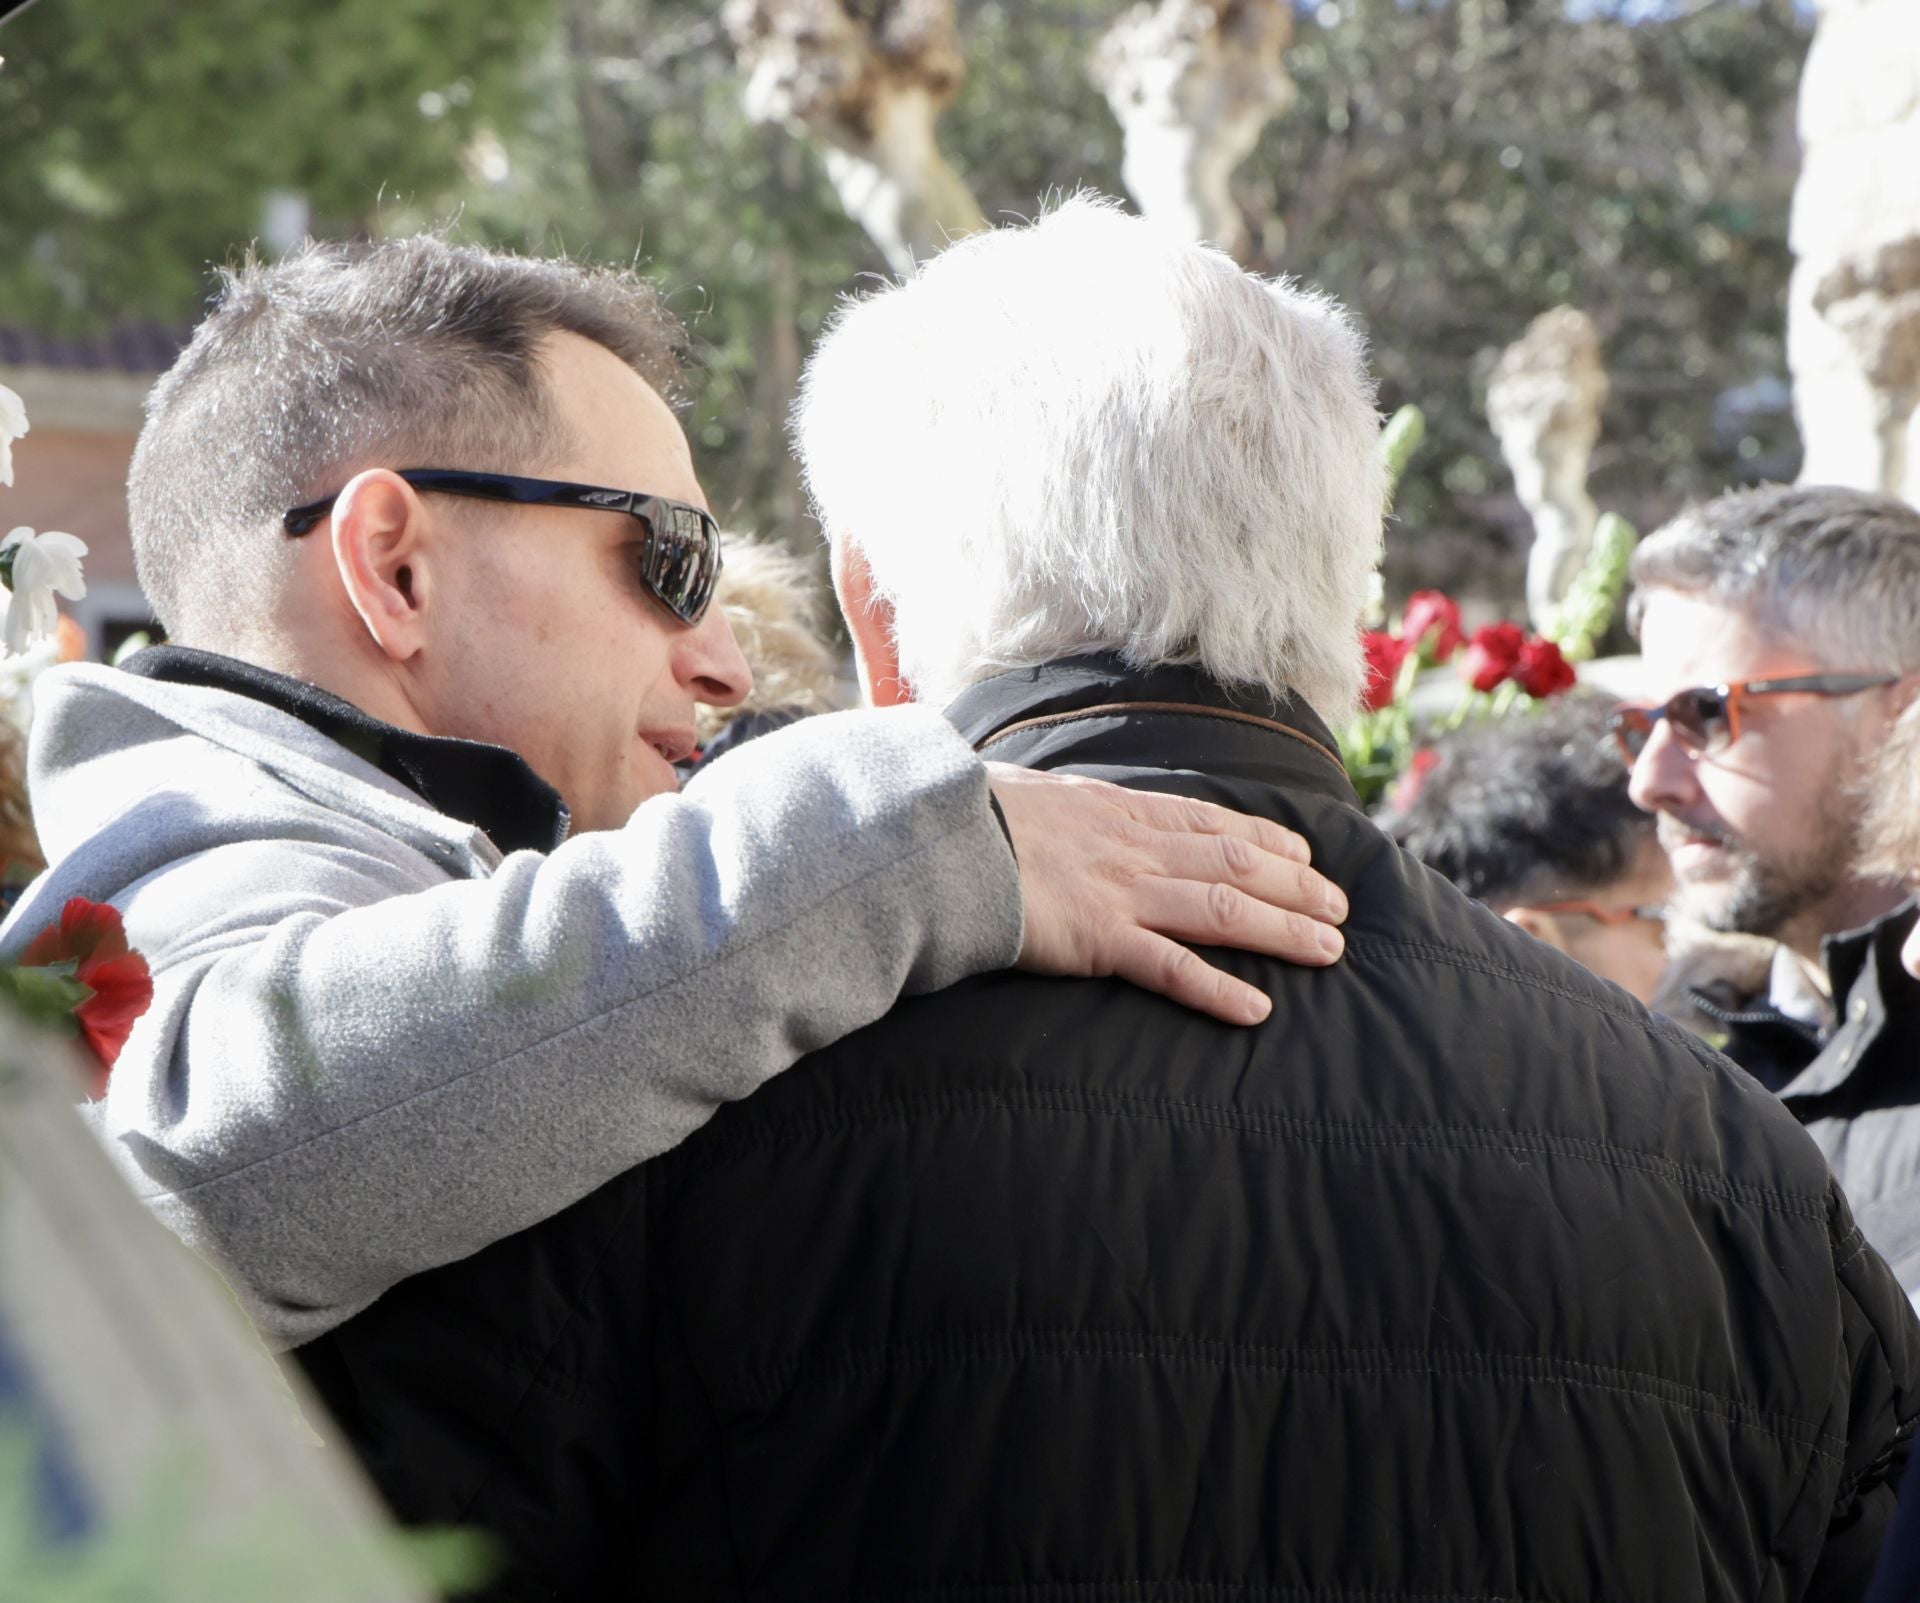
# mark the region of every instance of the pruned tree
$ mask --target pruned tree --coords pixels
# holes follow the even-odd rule
[[[1229,184],[1233,173],[1253,150],[1268,122],[1292,103],[1296,91],[1282,59],[1293,34],[1292,10],[1285,0],[1160,0],[1128,9],[1103,36],[1093,56],[1091,72],[1124,132],[1123,178],[1143,213],[1238,255],[1244,251],[1248,231]]]
[[[1920,498],[1920,465],[1912,461],[1913,421],[1920,394],[1920,199],[1912,180],[1920,141],[1920,9],[1909,0],[1821,0],[1819,25],[1801,84],[1799,115],[1804,157],[1793,203],[1792,239],[1796,261],[1789,299],[1788,343],[1797,412],[1806,449],[1805,479]]]
[[[940,153],[936,123],[958,91],[965,71],[948,0],[728,0],[722,16],[747,77],[743,103],[752,120],[782,124],[817,147],[839,200],[900,273],[937,252],[953,239],[986,226],[971,189]]]
[[[1561,305],[1535,317],[1522,338],[1505,348],[1489,380],[1487,410],[1520,499],[1532,520],[1535,533],[1527,564],[1526,589],[1529,616],[1543,629],[1590,550],[1599,513],[1586,485],[1609,386],[1593,321],[1577,309]]]
[[[1859,486],[1920,500],[1920,462],[1914,461],[1913,437],[1920,406],[1920,239],[1919,235],[1842,258],[1813,289],[1812,308],[1840,338],[1867,390],[1876,459],[1869,464],[1871,478]]]

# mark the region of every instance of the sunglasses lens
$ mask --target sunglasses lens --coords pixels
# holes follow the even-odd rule
[[[1647,743],[1652,729],[1652,719],[1648,709],[1632,706],[1622,706],[1615,709],[1607,718],[1607,725],[1626,760],[1630,763],[1636,760]]]
[[[1665,711],[1677,737],[1688,750],[1696,753],[1714,750],[1724,744],[1727,732],[1726,701],[1717,689],[1699,688],[1680,692],[1666,704]]]
[[[698,622],[708,605],[718,573],[719,551],[716,526],[696,508],[657,502],[648,520],[652,529],[650,585],[663,604],[687,623]]]

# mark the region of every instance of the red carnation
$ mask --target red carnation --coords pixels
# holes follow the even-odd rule
[[[43,931],[28,945],[19,962],[23,968],[72,964],[72,977],[94,993],[74,1009],[74,1019],[101,1067],[91,1093],[96,1097],[105,1093],[107,1077],[136,1021],[152,1003],[153,985],[145,958],[130,950],[120,914],[111,906],[76,897],[67,901],[57,925]]]
[[[1515,682],[1533,698],[1543,699],[1573,688],[1577,682],[1577,671],[1565,658],[1559,646],[1550,640],[1535,638],[1526,641],[1511,675]]]
[[[1422,590],[1412,594],[1406,603],[1401,620],[1401,636],[1416,649],[1428,648],[1435,663],[1446,663],[1464,641],[1458,605],[1442,591]]]
[[[1526,642],[1523,631],[1513,623],[1501,622],[1485,626],[1473,634],[1457,659],[1456,668],[1475,690],[1489,692],[1514,674]]]
[[[1362,636],[1367,668],[1367,677],[1363,693],[1363,705],[1369,711],[1378,711],[1394,702],[1398,674],[1410,648],[1407,641],[1382,632],[1369,631]]]

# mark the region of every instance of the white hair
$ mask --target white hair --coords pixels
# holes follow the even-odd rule
[[[796,410],[797,447],[817,512],[830,538],[858,546],[893,614],[902,675],[920,700],[941,706],[968,684],[1003,670],[1095,649],[1118,650],[1133,664],[1197,663],[1219,680],[1295,692],[1331,720],[1349,713],[1363,677],[1358,627],[1380,551],[1386,487],[1364,342],[1336,303],[1311,291],[1246,275],[1222,252],[1175,237],[1101,199],[1078,195],[1029,226],[979,233],[951,247],[907,281],[845,304],[811,357]]]

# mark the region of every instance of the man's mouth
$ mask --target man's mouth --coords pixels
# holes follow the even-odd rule
[[[1685,879],[1710,868],[1726,851],[1730,843],[1726,832],[1701,823],[1692,823],[1662,813],[1657,822],[1658,839],[1677,877]]]
[[[641,734],[642,741],[656,751],[669,766],[688,761],[697,750],[696,738],[691,728],[660,731],[646,731]]]

